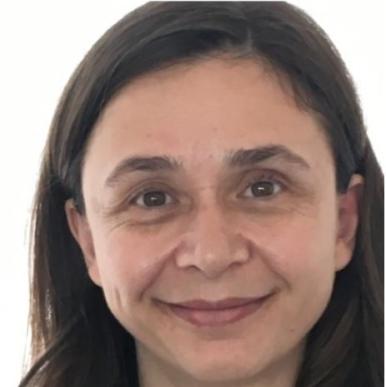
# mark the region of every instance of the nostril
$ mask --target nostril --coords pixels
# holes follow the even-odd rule
[[[176,266],[180,268],[186,268],[193,267],[201,271],[206,277],[211,278],[217,277],[227,270],[236,268],[248,261],[251,256],[251,248],[250,241],[244,237],[239,231],[232,230],[230,225],[226,226],[222,220],[216,219],[209,216],[196,218],[194,223],[190,223],[191,227],[188,232],[183,235],[183,239],[178,248],[176,254]],[[203,222],[208,219],[208,223]]]

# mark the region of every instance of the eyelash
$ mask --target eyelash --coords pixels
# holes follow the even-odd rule
[[[279,192],[275,191],[270,195],[266,197],[249,197],[246,199],[257,200],[269,200],[278,195],[278,194],[286,189],[286,185],[283,183],[281,178],[279,178],[277,173],[266,173],[257,177],[249,179],[243,192],[247,189],[251,187],[255,184],[260,182],[270,182],[279,187]],[[141,189],[129,202],[130,205],[136,206],[148,211],[161,210],[173,203],[169,203],[158,206],[152,206],[140,205],[136,204],[137,200],[147,193],[152,192],[161,192],[171,196],[164,188],[153,186]]]
[[[282,192],[286,187],[284,183],[278,178],[276,174],[272,173],[268,174],[261,175],[259,178],[253,178],[249,180],[244,189],[244,190],[253,186],[254,184],[264,182],[269,182],[280,186],[280,192],[274,192],[273,194],[266,197],[251,197],[251,199],[268,200],[271,198],[275,197],[278,193]]]

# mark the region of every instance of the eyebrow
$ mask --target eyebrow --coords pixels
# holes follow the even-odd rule
[[[257,147],[250,149],[244,149],[232,150],[226,153],[223,162],[224,166],[230,168],[238,168],[254,166],[266,160],[274,158],[288,163],[305,170],[311,169],[310,165],[299,155],[295,153],[288,148],[282,145],[270,145]],[[136,171],[154,172],[156,171],[177,172],[184,169],[183,163],[179,160],[171,156],[165,155],[154,156],[142,155],[134,155],[123,160],[114,168],[105,181],[105,186],[110,187],[114,186],[123,176]]]

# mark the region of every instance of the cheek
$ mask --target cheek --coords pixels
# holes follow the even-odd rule
[[[271,271],[281,278],[287,291],[288,300],[287,307],[288,314],[293,313],[295,322],[297,318],[308,321],[310,325],[317,320],[324,310],[331,296],[335,275],[334,255],[335,247],[335,224],[333,214],[328,211],[319,213],[314,217],[298,217],[284,227],[278,226],[276,230],[276,236],[272,236],[267,261]]]
[[[256,232],[255,245],[261,248],[260,255],[276,283],[280,283],[280,289],[277,308],[272,309],[272,318],[271,325],[274,332],[286,332],[289,337],[304,337],[319,319],[325,310],[331,297],[334,280],[334,242],[333,223],[328,216],[319,216],[311,217],[295,216],[289,221],[277,223],[273,234],[260,228],[260,235]]]
[[[290,227],[277,230],[278,236],[274,238],[272,245],[274,250],[271,263],[274,268],[291,282],[294,286],[309,282],[311,285],[315,279],[314,285],[323,281],[323,278],[328,277],[334,274],[334,251],[335,245],[334,241],[333,222],[324,220],[319,218],[304,220],[292,223]]]
[[[122,229],[111,234],[106,237],[106,234],[97,237],[96,249],[97,263],[104,290],[110,288],[121,293],[121,299],[124,297],[130,303],[135,302],[140,300],[143,294],[157,276],[162,268],[162,249],[156,239],[139,237],[135,234],[131,235],[127,230]]]

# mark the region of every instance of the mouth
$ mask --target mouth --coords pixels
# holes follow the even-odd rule
[[[201,300],[195,300],[180,304],[165,303],[166,306],[171,313],[179,318],[192,324],[198,327],[219,327],[237,322],[258,311],[261,307],[272,295],[272,293],[260,298],[229,299],[213,303]]]
[[[180,307],[191,309],[206,310],[211,311],[216,310],[220,310],[232,308],[239,307],[258,300],[264,298],[263,296],[261,297],[237,298],[236,297],[232,298],[227,298],[222,300],[216,301],[208,301],[200,299],[192,300],[186,302],[180,303],[169,304]]]

